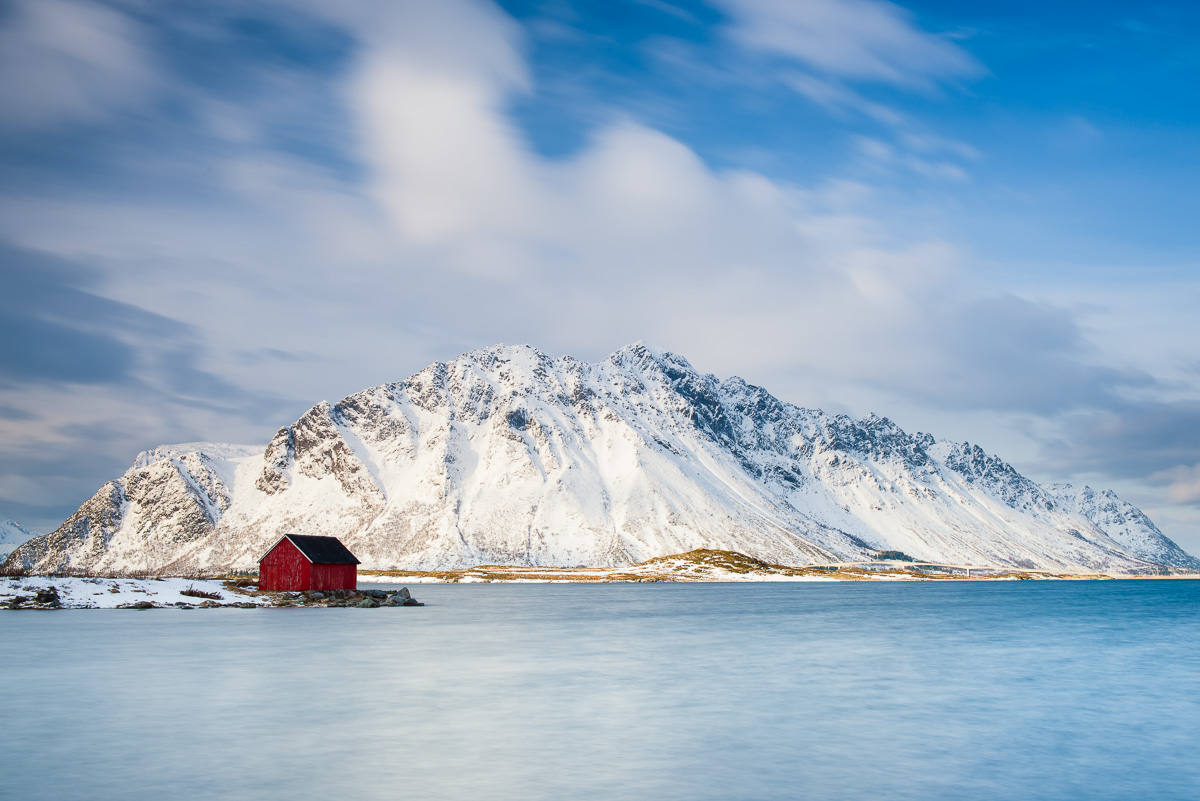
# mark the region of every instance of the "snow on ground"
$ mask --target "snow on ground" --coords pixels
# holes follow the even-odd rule
[[[197,606],[205,603],[222,605],[247,604],[258,606],[272,605],[271,598],[264,596],[256,597],[241,594],[227,589],[221,581],[174,578],[158,579],[27,577],[14,578],[0,578],[0,604],[7,604],[17,597],[26,597],[32,601],[40,589],[56,588],[62,608],[118,608],[146,601],[161,607],[178,605]],[[219,596],[219,600],[181,594],[190,588]]]

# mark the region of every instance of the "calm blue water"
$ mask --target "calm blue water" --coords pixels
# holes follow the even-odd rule
[[[0,796],[16,799],[321,799],[1200,799],[1200,581],[748,585],[413,585],[425,608],[0,612]]]

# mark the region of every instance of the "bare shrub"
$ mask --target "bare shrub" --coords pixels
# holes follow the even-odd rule
[[[192,585],[189,585],[186,589],[182,590],[180,594],[182,595],[213,600],[221,600],[222,597],[220,593],[216,592],[207,592],[196,588]]]

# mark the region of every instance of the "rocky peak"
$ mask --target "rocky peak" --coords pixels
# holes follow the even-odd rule
[[[255,486],[267,495],[274,495],[287,490],[296,480],[296,473],[317,480],[335,478],[347,496],[363,497],[365,503],[382,501],[382,493],[365,466],[342,436],[338,422],[352,411],[362,410],[362,404],[349,400],[335,407],[323,400],[311,408],[292,425],[279,430],[264,452],[262,468]]]
[[[815,419],[814,448],[818,453],[830,451],[852,454],[863,459],[883,461],[896,460],[911,468],[924,468],[930,460],[922,442],[910,436],[887,418],[872,414],[859,420],[842,414],[832,416],[817,412]]]

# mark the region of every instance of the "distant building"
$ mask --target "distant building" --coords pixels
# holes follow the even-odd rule
[[[283,537],[271,547],[259,562],[259,586],[260,590],[287,591],[356,589],[358,560],[337,537],[299,535],[291,534]]]

